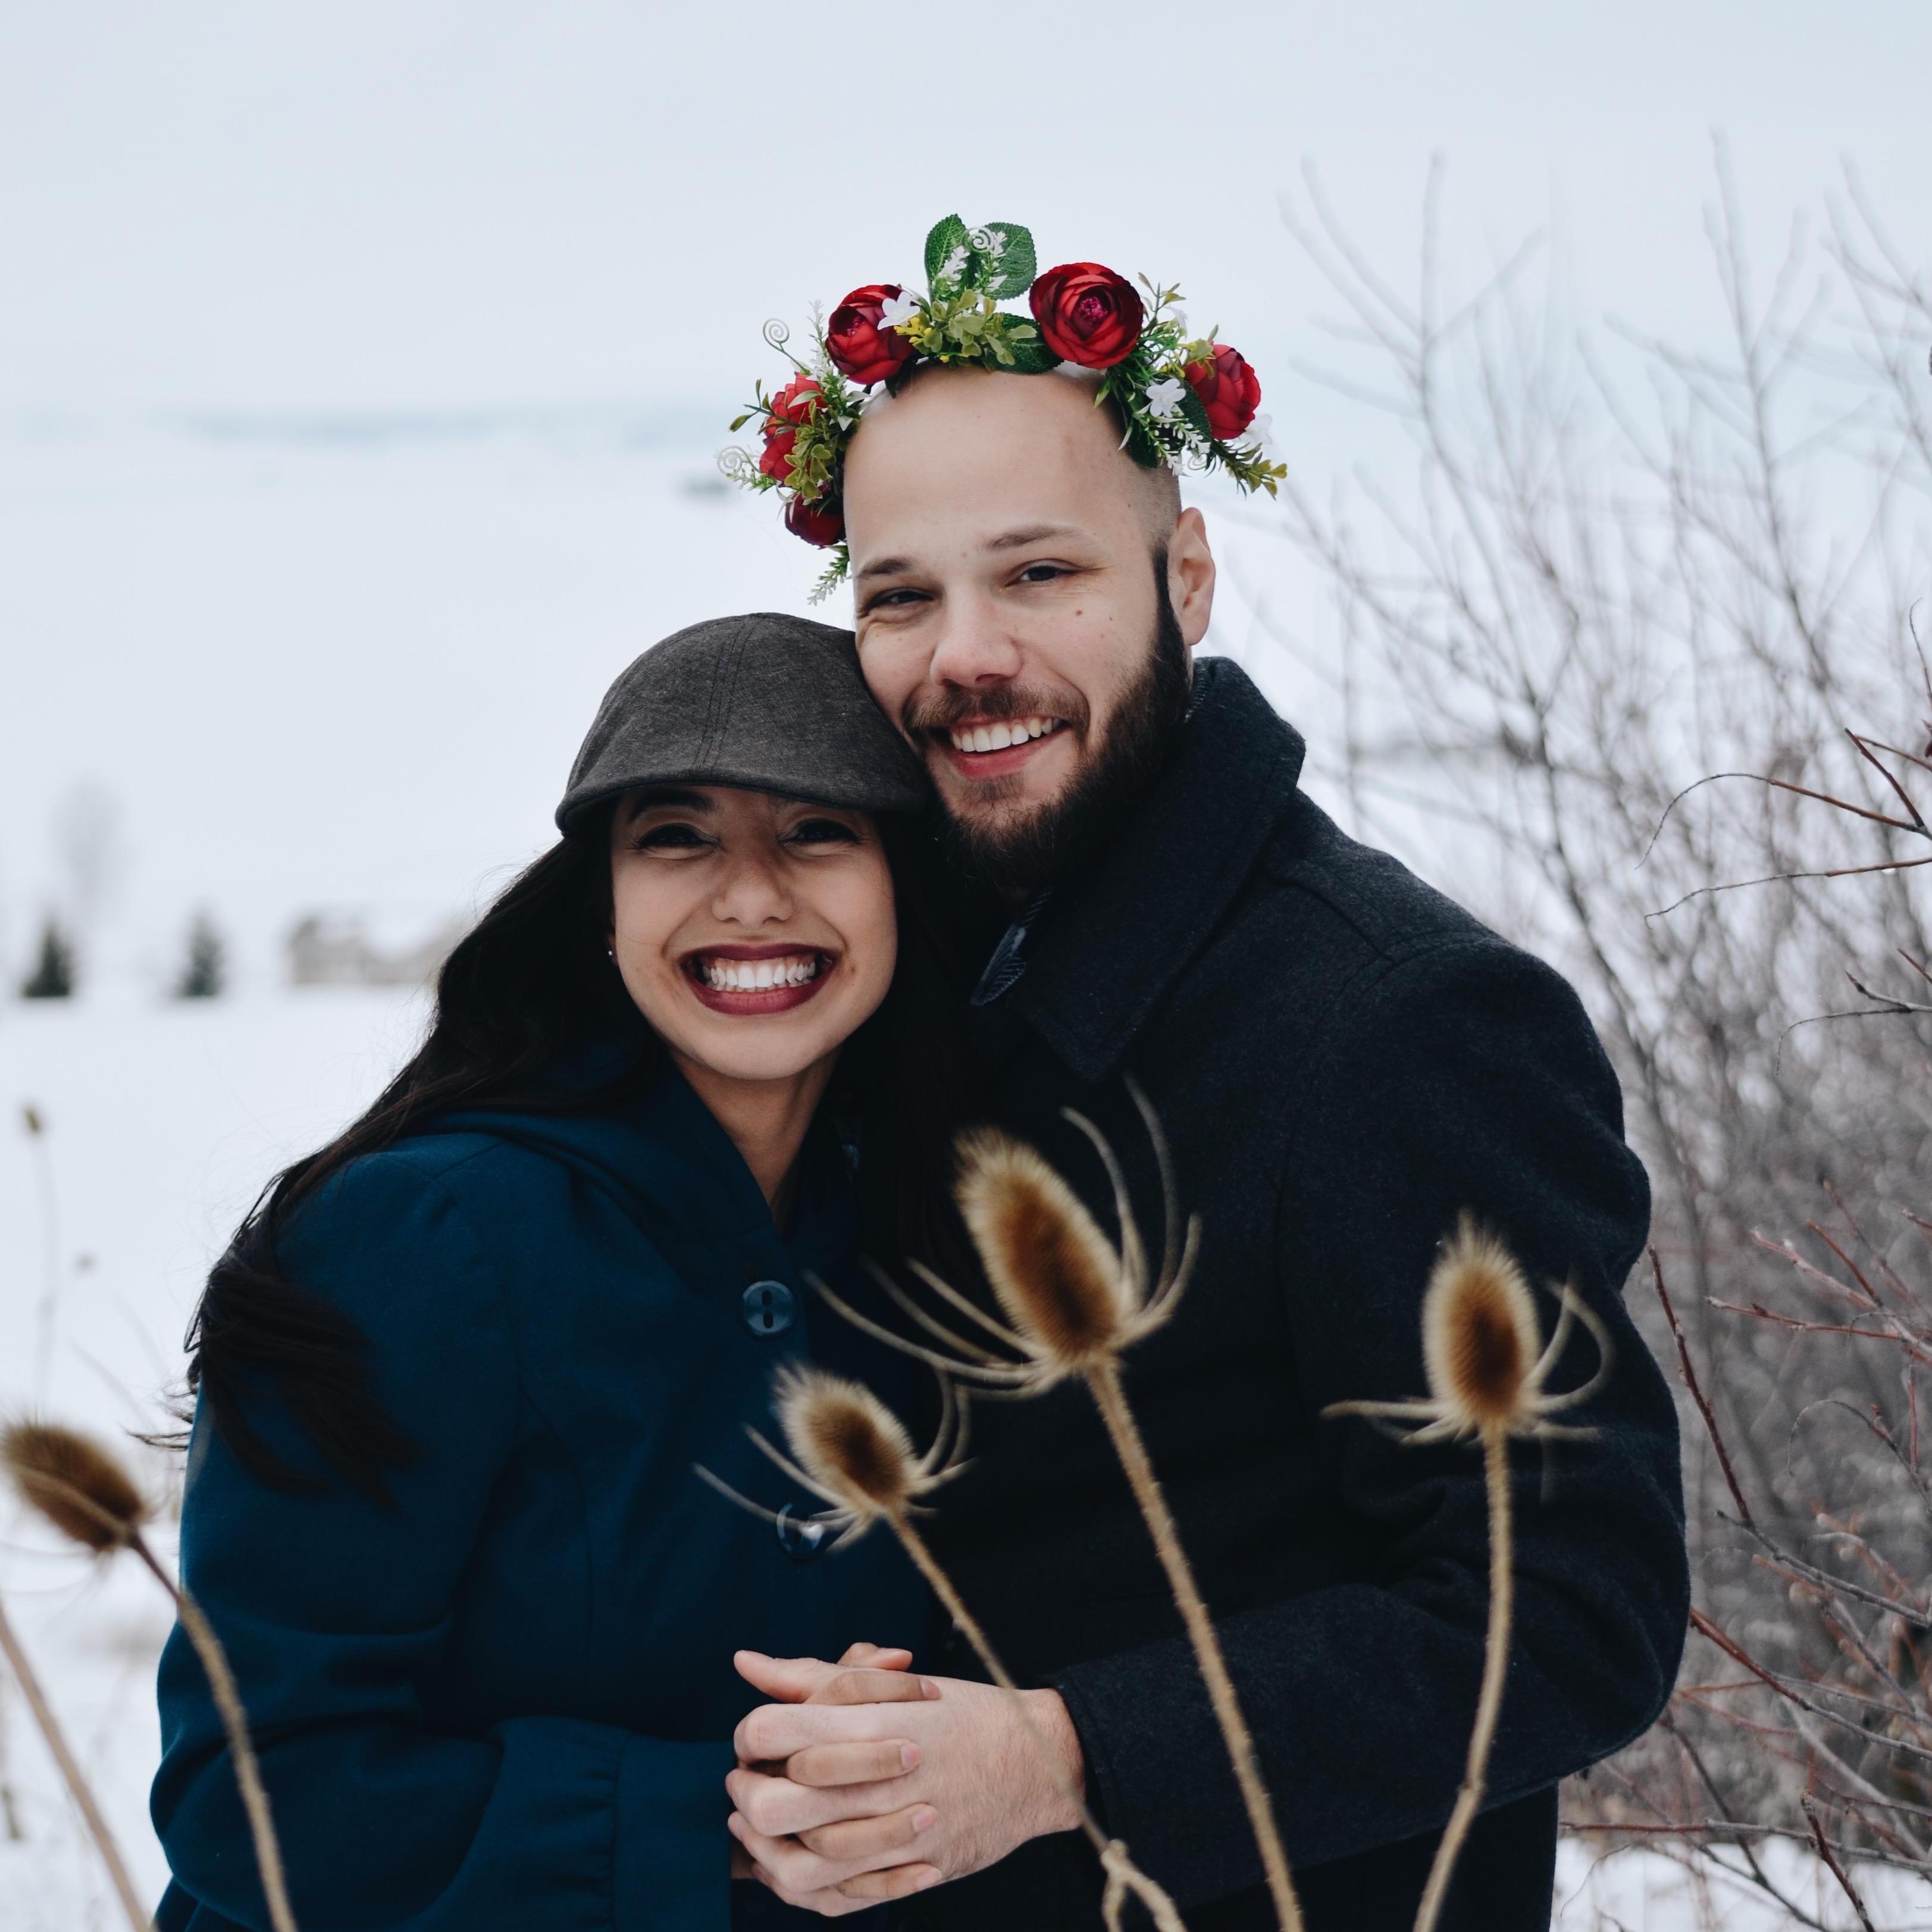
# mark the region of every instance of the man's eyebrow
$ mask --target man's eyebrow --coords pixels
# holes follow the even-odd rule
[[[702,792],[686,788],[661,786],[645,788],[637,794],[625,809],[623,820],[627,824],[650,810],[662,806],[708,814],[716,810],[715,802]]]
[[[983,547],[988,553],[1001,554],[1036,542],[1057,538],[1081,537],[1086,534],[1076,526],[1048,523],[1038,523],[1018,526],[989,539]],[[872,578],[906,574],[918,568],[914,560],[903,556],[890,556],[872,560],[855,573],[855,584]]]
[[[1019,526],[990,539],[984,548],[996,553],[1021,548],[1034,542],[1053,538],[1076,537],[1084,534],[1075,526],[1041,523]]]

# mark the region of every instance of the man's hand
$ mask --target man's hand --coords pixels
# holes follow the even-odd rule
[[[1028,1716],[1052,1754],[1052,1763],[1006,1692],[965,1680],[910,1678],[876,1667],[852,1669],[740,1653],[737,1666],[750,1682],[782,1702],[759,1706],[740,1724],[736,1738],[741,1766],[727,1780],[736,1809],[729,1827],[763,1880],[788,1903],[834,1916],[982,1868],[1035,1835],[1076,1827],[1083,1769],[1076,1736],[1057,1693],[1022,1693]]]

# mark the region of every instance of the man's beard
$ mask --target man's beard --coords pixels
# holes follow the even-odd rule
[[[958,871],[984,882],[1010,904],[1023,904],[1066,877],[1112,841],[1126,815],[1142,799],[1167,762],[1191,698],[1191,682],[1186,646],[1167,590],[1165,552],[1155,555],[1158,610],[1154,636],[1146,660],[1114,706],[1099,746],[1060,795],[1021,817],[1000,821],[996,812],[980,823],[943,811],[944,840],[949,859]],[[1059,710],[1022,688],[1015,687],[990,704],[984,694],[969,700],[970,715],[1022,716]],[[1068,718],[1062,728],[1084,729],[1088,719]],[[928,728],[944,728],[946,719],[921,719]]]

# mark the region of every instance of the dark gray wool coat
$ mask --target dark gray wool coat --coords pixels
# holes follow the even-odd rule
[[[1174,1321],[1128,1356],[1128,1390],[1226,1645],[1313,1932],[1406,1932],[1461,1775],[1480,1670],[1487,1600],[1486,1508],[1479,1450],[1405,1445],[1360,1420],[1323,1420],[1325,1404],[1425,1395],[1419,1310],[1438,1245],[1466,1210],[1506,1238],[1537,1280],[1574,1282],[1610,1328],[1616,1359],[1600,1395],[1561,1420],[1593,1427],[1591,1441],[1516,1448],[1517,1616],[1487,1809],[1472,1838],[1443,1923],[1460,1932],[1528,1932],[1549,1922],[1558,1780],[1613,1751],[1654,1720],[1673,1681],[1688,1604],[1676,1423],[1669,1391],[1620,1299],[1648,1228],[1646,1178],[1623,1139],[1618,1082],[1566,982],[1380,854],[1348,839],[1298,788],[1304,746],[1235,665],[1208,661],[1174,761],[1101,861],[1061,890],[1028,940],[1022,976],[974,1014],[983,1114],[1040,1147],[1112,1225],[1098,1162],[1059,1110],[1087,1111],[1114,1141],[1156,1241],[1160,1196],[1123,1075],[1141,1082],[1172,1139],[1182,1198],[1204,1228],[1198,1270]],[[1067,1386],[1040,1400],[976,1406],[973,1470],[948,1490],[929,1532],[940,1555],[1018,1676],[1061,1691],[1080,1736],[1094,1806],[1202,1932],[1273,1927],[1256,1852],[1208,1702],[1148,1538],[1084,1389]],[[992,1870],[922,1896],[907,1910],[920,1926],[1018,1932],[1099,1924],[1097,1868],[1082,1840],[1038,1840]],[[1569,1348],[1547,1386],[1574,1387],[1594,1366],[1587,1339]],[[973,1672],[956,1636],[938,1667]]]

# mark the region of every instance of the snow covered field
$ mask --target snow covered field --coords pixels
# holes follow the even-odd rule
[[[164,1498],[172,1464],[125,1436],[164,1426],[185,1324],[205,1269],[264,1180],[350,1116],[394,1067],[422,1020],[416,994],[284,987],[282,942],[304,912],[344,910],[406,942],[478,901],[548,840],[549,809],[601,690],[634,652],[682,623],[730,608],[802,608],[811,563],[759,505],[714,490],[707,412],[678,419],[608,410],[412,419],[54,421],[0,426],[0,988],[16,980],[41,907],[70,888],[58,848],[60,802],[80,784],[117,802],[121,827],[89,932],[82,998],[30,1005],[0,995],[0,1413],[33,1407],[119,1438]],[[0,1588],[104,1797],[140,1883],[158,1896],[165,1874],[144,1810],[158,1746],[151,1678],[167,1620],[153,1585],[133,1570],[94,1570],[0,1504]],[[58,1781],[9,1686],[0,1684],[0,1932],[87,1932],[118,1922]],[[1594,1857],[1567,1844],[1558,1888],[1564,1932],[1766,1932],[1786,1921],[1722,1883],[1699,1885],[1661,1856]],[[1274,548],[1212,503],[1231,589],[1211,636],[1320,740],[1319,691],[1252,623],[1243,591],[1294,597]],[[182,1004],[164,998],[190,910],[206,905],[230,940],[236,986],[224,999]],[[1886,1932],[1932,1924],[1932,1898],[1870,1888]],[[1853,1924],[1829,1880],[1794,1866],[1798,1894],[1824,1924]]]
[[[406,1046],[418,1010],[413,995],[322,991],[178,1005],[128,994],[0,1008],[0,1409],[34,1408],[116,1440],[166,1506],[172,1503],[175,1460],[128,1440],[126,1432],[166,1426],[164,1396],[179,1384],[182,1334],[205,1268],[262,1182],[279,1164],[312,1145],[374,1091]],[[165,1870],[146,1819],[146,1792],[158,1750],[152,1674],[170,1617],[153,1582],[132,1567],[94,1568],[8,1506],[0,1510],[0,1590],[82,1757],[95,1774],[136,1878],[158,1898]],[[57,1778],[10,1684],[0,1694],[0,1743],[17,1838],[0,1821],[0,1924],[8,1932],[74,1932],[119,1922]],[[50,1309],[54,1322],[44,1388],[38,1385]],[[44,1125],[39,1137],[26,1132],[22,1110],[31,1104]]]
[[[65,1004],[0,1004],[0,1406],[10,1412],[30,1402],[112,1437],[161,1423],[163,1394],[178,1378],[181,1336],[202,1274],[237,1217],[277,1166],[316,1144],[375,1090],[408,1046],[423,1016],[419,997],[394,992],[264,991],[186,1006],[125,990]],[[134,1569],[94,1570],[8,1507],[0,1507],[0,1588],[104,1797],[139,1881],[158,1896],[165,1870],[145,1816],[146,1792],[158,1748],[151,1676],[168,1622],[156,1590]],[[0,1925],[8,1932],[89,1932],[117,1925],[112,1905],[51,1767],[10,1688],[2,1700],[4,1774],[20,1835],[0,1834]],[[1563,1932],[1766,1932],[1790,1922],[1723,1882],[1698,1882],[1660,1856],[1624,1854],[1603,1863],[1576,1842],[1564,1845],[1558,1892]],[[1932,1894],[1924,1888],[1868,1885],[1868,1901],[1886,1932],[1932,1924]],[[1828,1877],[1776,1860],[1825,1924],[1854,1924]],[[172,1460],[128,1444],[160,1496],[170,1492]],[[34,1386],[49,1304],[56,1319],[46,1389]],[[45,1124],[38,1138],[24,1131],[22,1109],[31,1103]]]

